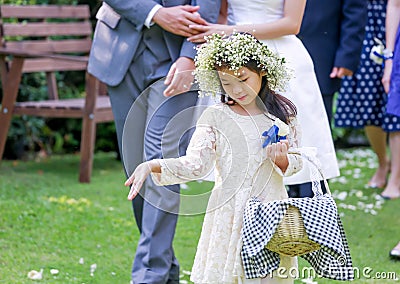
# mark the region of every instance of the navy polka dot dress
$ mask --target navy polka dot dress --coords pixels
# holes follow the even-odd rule
[[[368,19],[365,36],[363,43],[363,48],[359,66],[357,72],[351,77],[347,77],[343,79],[342,86],[339,92],[335,116],[335,126],[339,127],[362,128],[369,125],[381,127],[388,132],[400,130],[400,118],[386,113],[387,94],[385,92],[381,80],[383,72],[382,66],[373,62],[369,57],[371,47],[375,45],[374,36],[384,42],[385,36],[385,27],[386,5],[387,1],[383,0],[370,0],[368,3]]]

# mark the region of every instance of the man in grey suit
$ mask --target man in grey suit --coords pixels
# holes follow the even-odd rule
[[[322,95],[329,121],[332,119],[333,103],[334,94],[340,89],[342,76],[351,76],[358,66],[361,52],[365,26],[367,17],[367,1],[363,0],[337,0],[333,1],[307,0],[305,11],[300,32],[298,35],[312,57],[317,78]],[[311,188],[311,182],[299,185],[293,185],[289,186],[289,195],[292,197],[309,197],[313,195]]]
[[[177,135],[164,135],[163,131],[171,119],[182,111],[196,104],[197,92],[186,92],[192,80],[191,76],[181,76],[186,70],[189,74],[194,68],[193,58],[195,54],[193,46],[184,39],[193,34],[188,27],[191,24],[205,24],[197,12],[199,8],[193,5],[191,0],[108,0],[103,3],[96,16],[98,18],[89,60],[88,71],[107,85],[114,116],[119,146],[127,175],[144,159],[162,158],[165,154],[161,146],[165,144],[177,144],[180,138],[180,151],[184,150],[187,145],[188,137],[184,139]],[[132,282],[157,284],[172,283],[179,283],[179,266],[172,247],[179,207],[179,185],[164,188],[158,187],[149,179],[144,188],[144,194],[154,192],[156,196],[151,200],[138,195],[133,201],[133,209],[140,236],[132,270]],[[129,132],[128,143],[123,147],[129,149],[126,156],[122,146],[124,132]],[[166,199],[163,192],[175,193]],[[167,75],[166,81],[157,81]],[[133,119],[126,121],[127,117],[132,114]],[[168,203],[165,208],[160,208],[163,203]],[[130,125],[133,120],[135,125]]]

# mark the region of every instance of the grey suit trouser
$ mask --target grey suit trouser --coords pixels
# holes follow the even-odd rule
[[[162,80],[157,81],[166,75],[172,62],[166,48],[159,48],[165,44],[161,38],[150,33],[158,30],[151,29],[144,36],[144,41],[140,44],[139,49],[123,81],[117,86],[108,88],[114,115],[119,146],[127,175],[130,175],[137,165],[144,160],[148,160],[156,158],[175,157],[184,154],[191,134],[190,128],[192,123],[192,119],[179,119],[180,123],[171,125],[171,119],[183,112],[188,115],[184,110],[189,109],[196,104],[197,93],[191,92],[169,98],[164,97],[162,93],[165,87]],[[134,284],[143,283],[161,284],[168,283],[179,283],[179,266],[174,254],[172,245],[179,209],[179,185],[164,187],[156,186],[149,177],[139,194],[132,202],[135,219],[140,232],[140,236],[132,270],[132,280]],[[151,44],[147,44],[145,39],[153,38]],[[161,41],[154,43],[154,39]]]

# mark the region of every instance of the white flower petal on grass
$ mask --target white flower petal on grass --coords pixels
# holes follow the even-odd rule
[[[374,208],[374,204],[368,203],[370,204],[366,204],[365,207],[369,209],[373,209]]]
[[[348,182],[346,177],[345,176],[341,176],[339,177],[331,180],[334,182],[340,183],[343,184],[347,184]]]
[[[355,211],[357,209],[356,206],[350,204],[340,203],[339,202],[338,207],[351,210]]]
[[[356,191],[355,196],[359,198],[363,197],[363,192],[361,190],[357,190],[359,191]]]
[[[360,201],[359,202],[358,200],[357,205],[360,209],[362,209],[366,208],[366,204]]]
[[[187,284],[190,283],[186,280],[179,280],[179,283],[182,284]]]
[[[342,168],[340,169],[347,167],[347,161],[345,160],[342,160],[338,161],[339,168]]]
[[[347,206],[347,210],[348,209],[355,211],[357,209],[356,206],[350,204]]]
[[[377,211],[376,211],[372,209],[367,209],[369,208],[365,209],[365,213],[370,213],[372,215],[377,215],[378,214]]]
[[[375,204],[375,208],[377,209],[381,209],[382,208],[382,204],[385,202],[382,200],[376,200]]]
[[[93,276],[94,276],[94,272],[95,272],[97,268],[97,263],[96,265],[95,263],[91,265],[90,268],[90,275]]]
[[[84,264],[84,258],[80,258],[79,260],[79,264]]]
[[[43,269],[40,269],[40,271],[32,270],[28,272],[27,277],[32,280],[41,280],[43,277]]]
[[[336,196],[336,198],[343,201],[344,200],[345,200],[348,194],[346,191],[342,191],[344,192],[339,192]]]
[[[187,184],[181,184],[180,187],[181,189],[186,190],[189,188]]]
[[[302,283],[311,284],[318,284],[318,282],[314,281],[313,282],[313,278],[305,278],[307,279],[302,279],[301,281]]]
[[[352,175],[352,172],[354,171],[350,170],[346,170],[345,172],[344,170],[344,175]]]
[[[50,269],[50,274],[55,275],[59,274],[59,270],[57,269]]]
[[[368,163],[364,162],[358,162],[357,165],[362,168],[364,168],[368,166]]]
[[[186,275],[191,275],[191,271],[183,270],[182,269],[182,273]]]

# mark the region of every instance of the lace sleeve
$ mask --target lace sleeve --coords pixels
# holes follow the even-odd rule
[[[289,120],[289,127],[290,131],[288,137],[289,144],[289,148],[298,148],[302,145],[300,145],[301,135],[301,131],[300,126],[298,122],[296,117],[291,117]]]
[[[208,175],[213,168],[215,160],[215,146],[216,136],[213,127],[210,125],[209,116],[203,114],[198,123],[191,139],[185,156],[182,156],[178,158],[164,159],[159,159],[161,167],[161,174],[152,174],[154,182],[160,185],[166,185],[182,183],[203,178]]]
[[[289,152],[288,156],[289,164],[284,174],[284,176],[290,176],[296,173],[301,170],[303,165],[301,156],[299,155],[289,153],[292,152],[297,152],[297,150],[301,145],[300,146],[301,134],[301,130],[297,120],[296,117],[291,117],[289,120],[289,125],[290,131],[288,136],[289,146]]]

